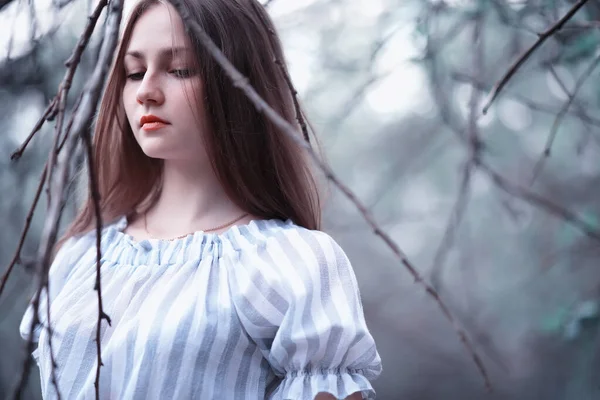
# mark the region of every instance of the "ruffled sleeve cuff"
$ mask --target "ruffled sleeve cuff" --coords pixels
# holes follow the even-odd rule
[[[337,399],[344,399],[352,394],[356,392],[362,392],[362,399],[375,400],[375,392],[367,377],[373,375],[374,371],[367,369],[348,369],[336,368],[334,369],[322,369],[295,371],[289,372],[280,383],[277,388],[268,399],[275,400],[314,400],[318,393],[325,392],[331,394]]]

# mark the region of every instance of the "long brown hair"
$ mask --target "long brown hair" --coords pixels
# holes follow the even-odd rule
[[[207,121],[212,128],[205,141],[211,164],[227,195],[238,207],[251,214],[263,218],[290,219],[299,225],[311,229],[319,229],[321,224],[321,209],[318,179],[306,152],[262,114],[232,82],[192,32],[188,32],[204,84]],[[156,200],[161,189],[162,161],[145,155],[135,139],[125,116],[122,95],[125,78],[123,59],[134,25],[142,13],[161,0],[141,0],[134,8],[125,26],[122,39],[101,102],[94,133],[94,169],[97,173],[102,221],[112,221],[121,216],[147,210]],[[292,95],[284,74],[288,74],[280,41],[270,18],[262,6],[255,0],[181,0],[183,5],[237,69],[246,77],[257,92],[268,104],[292,125],[298,126]],[[69,237],[95,229],[94,201],[89,190],[84,204],[59,242],[58,247]],[[283,68],[273,61],[277,59],[283,63]]]

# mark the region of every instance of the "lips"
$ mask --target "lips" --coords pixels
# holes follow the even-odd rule
[[[159,129],[170,123],[156,116],[152,115],[146,115],[140,118],[140,124],[143,130],[154,130]]]

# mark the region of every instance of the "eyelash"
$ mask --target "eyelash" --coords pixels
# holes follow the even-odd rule
[[[136,79],[138,78],[139,75],[143,75],[143,73],[134,73],[126,75],[126,78],[129,80],[140,80],[142,78],[140,77],[139,77],[140,79]]]
[[[178,78],[183,79],[191,77],[194,73],[189,69],[176,69],[169,71],[169,72]],[[133,73],[126,75],[126,78],[130,80],[135,80],[133,81],[141,80],[143,77],[144,72],[136,72],[138,73]]]
[[[191,70],[189,69],[179,69],[177,70],[170,71],[177,77],[180,78],[187,78],[192,76],[193,75]]]

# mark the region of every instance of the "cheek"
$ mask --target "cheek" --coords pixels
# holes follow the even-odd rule
[[[205,96],[204,87],[200,79],[194,79],[190,81],[183,84],[183,91],[184,95],[189,101],[191,107],[195,109],[199,106],[203,106],[204,102],[203,100]]]
[[[126,107],[130,106],[130,104],[134,98],[132,100],[132,97],[133,91],[131,85],[127,84],[126,84],[123,89],[122,94],[122,99],[123,103]]]
[[[126,86],[123,90],[122,95],[122,101],[127,119],[131,122],[131,118],[133,118],[133,113],[135,108],[136,102],[135,91],[130,86]]]

